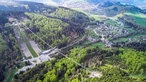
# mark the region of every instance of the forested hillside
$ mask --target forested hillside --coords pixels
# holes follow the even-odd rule
[[[42,37],[43,39],[44,40],[53,46],[55,46],[60,47],[58,48],[64,47],[71,42],[71,40],[75,39],[84,34],[85,32],[83,26],[85,25],[89,22],[89,18],[84,14],[80,13],[76,11],[64,8],[59,8],[54,12],[52,12],[49,16],[47,15],[44,16],[42,15],[30,13],[25,14],[28,16],[29,16],[29,20],[27,20],[25,21],[27,26],[31,28],[33,31],[39,35],[39,37]],[[47,46],[41,42],[40,42],[35,36],[29,35],[31,39],[35,40],[37,42],[39,41],[39,45],[44,49],[48,47]],[[29,34],[29,31],[28,32]]]
[[[9,73],[12,72],[15,68],[16,70],[16,68],[20,62],[18,62],[20,58],[21,60],[21,55],[18,45],[14,32],[12,26],[9,26],[9,24],[7,24],[8,20],[6,17],[7,17],[7,13],[3,13],[0,15],[2,18],[0,21],[0,25],[1,23],[0,28],[0,59],[1,57],[0,62],[0,74],[1,72],[0,77],[0,81],[3,81],[5,77],[6,78],[8,77],[3,75],[5,74],[3,73],[7,74],[5,73]]]
[[[84,34],[85,32],[84,28],[83,28],[85,24],[89,22],[89,17],[84,14],[67,8],[59,7],[55,7],[44,5],[39,3],[19,2],[20,3],[23,5],[18,5],[18,7],[9,6],[7,7],[1,6],[2,9],[0,10],[2,11],[0,17],[1,17],[0,22],[1,26],[0,33],[1,31],[0,42],[0,46],[1,44],[0,51],[0,58],[2,58],[0,62],[1,81],[3,80],[6,82],[11,82],[16,71],[20,68],[26,64],[24,62],[20,62],[24,56],[23,55],[21,50],[20,52],[21,44],[19,38],[19,32],[16,32],[19,29],[13,25],[18,25],[16,24],[20,20],[22,24],[19,26],[23,29],[24,29],[27,34],[26,36],[28,36],[30,40],[34,40],[39,46],[41,49],[46,50],[50,48],[45,44],[33,35],[30,31],[25,29],[25,28],[29,28],[40,37],[49,44],[54,47],[58,47],[59,48],[64,47],[71,43],[71,42],[75,40]],[[10,73],[10,75],[7,74]],[[27,12],[29,13],[24,13]],[[7,20],[10,19],[9,21]]]
[[[122,4],[119,2],[114,2],[106,1],[108,2],[101,3],[100,2],[97,8],[98,9],[96,9],[91,12],[96,13],[101,15],[105,15],[111,17],[115,16],[119,14],[122,14],[127,12],[134,13],[142,13],[146,14],[146,12],[139,8],[133,5],[128,5]]]
[[[65,46],[70,42],[71,38],[68,38],[70,37],[64,34],[66,33],[63,33],[63,30],[67,29],[68,26],[69,28],[69,24],[61,21],[60,19],[48,18],[46,16],[34,14],[28,14],[30,13],[26,14],[29,16],[31,20],[29,21],[30,20],[26,20],[27,25],[26,23],[26,25],[32,30],[40,36],[38,37],[43,37],[41,38],[47,42],[47,43],[53,45],[51,46],[55,46],[60,47]],[[37,42],[39,41],[40,46],[44,49],[46,49],[48,46],[40,41],[39,40],[39,39],[34,36],[34,35],[30,33],[29,35],[31,39],[35,40]],[[31,21],[32,20],[34,21]],[[29,31],[28,32],[29,34]]]
[[[57,7],[45,5],[41,3],[30,2],[20,1],[19,5],[11,6],[0,6],[1,10],[0,17],[0,74],[0,82],[4,81],[5,82],[146,82],[146,62],[146,27],[146,16],[145,11],[135,6],[129,5],[125,5],[118,2],[101,2],[93,8],[90,8],[94,10],[85,11],[78,9],[72,9],[64,7],[59,6]],[[99,1],[93,0],[87,0],[90,1],[97,2]]]
[[[89,20],[89,18],[83,13],[78,12],[70,9],[69,8],[59,7],[56,11],[50,14],[51,16],[55,17],[60,18],[69,22],[70,23],[82,24],[88,22]]]
[[[104,81],[102,82],[112,81],[110,82],[118,81],[125,82],[123,81],[130,82],[144,82],[145,80],[145,66],[146,66],[144,62],[146,57],[144,57],[146,52],[137,52],[134,50],[128,49],[122,49],[114,51],[101,50],[97,48],[91,48],[87,47],[89,48],[75,48],[69,51],[71,52],[67,55],[67,56],[87,67],[90,69],[88,70],[98,70],[102,71],[103,75],[101,78],[91,78],[90,79],[89,74],[92,73],[85,69],[83,69],[79,66],[67,58],[55,59],[49,62],[47,62],[41,65],[39,65],[35,68],[30,70],[24,74],[19,75],[16,75],[16,80],[14,81],[23,82],[66,82],[97,82]],[[130,55],[133,54],[134,54],[134,56]],[[118,55],[113,55],[116,54]],[[135,79],[138,78],[140,79]]]

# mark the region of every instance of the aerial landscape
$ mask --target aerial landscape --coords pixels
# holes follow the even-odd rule
[[[0,3],[0,82],[146,82],[146,0],[1,0]]]

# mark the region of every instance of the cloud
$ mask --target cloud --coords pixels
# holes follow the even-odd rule
[[[37,2],[49,5],[53,5],[57,6],[59,4],[57,3],[65,0],[0,0],[0,5],[14,5],[19,4],[15,1],[26,1]]]
[[[1,0],[0,3],[0,5],[13,5],[16,4],[14,5],[18,4],[13,0]]]
[[[59,5],[55,2],[59,0],[14,0],[17,1],[26,1],[37,2],[46,4],[51,5]]]

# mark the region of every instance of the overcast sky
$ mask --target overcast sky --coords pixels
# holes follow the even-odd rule
[[[17,4],[13,1],[27,1],[40,2],[46,4],[52,5],[56,5],[58,4],[54,1],[62,1],[60,0],[0,0],[0,4],[4,4],[2,5],[7,4]]]
[[[70,1],[68,0],[0,0],[0,4],[4,5],[8,5],[9,3],[9,5],[13,4],[17,4],[13,1],[29,1],[38,2],[50,5],[57,5],[56,1],[57,2],[66,1]],[[132,0],[136,3],[134,4],[140,4],[137,6],[144,5],[146,4],[146,0]],[[71,1],[77,1],[79,0],[69,0]],[[113,0],[116,1],[123,1],[121,0]],[[127,0],[122,0],[125,1],[129,1]],[[103,1],[105,0],[100,0]],[[109,1],[110,1],[111,0],[109,0]]]
[[[52,0],[16,0],[19,1],[28,1],[39,2],[52,5],[58,5]]]

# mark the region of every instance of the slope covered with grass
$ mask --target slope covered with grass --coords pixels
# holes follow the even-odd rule
[[[131,16],[134,22],[138,24],[138,25],[145,26],[146,26],[146,15],[145,14],[137,13],[125,13],[125,15]]]

